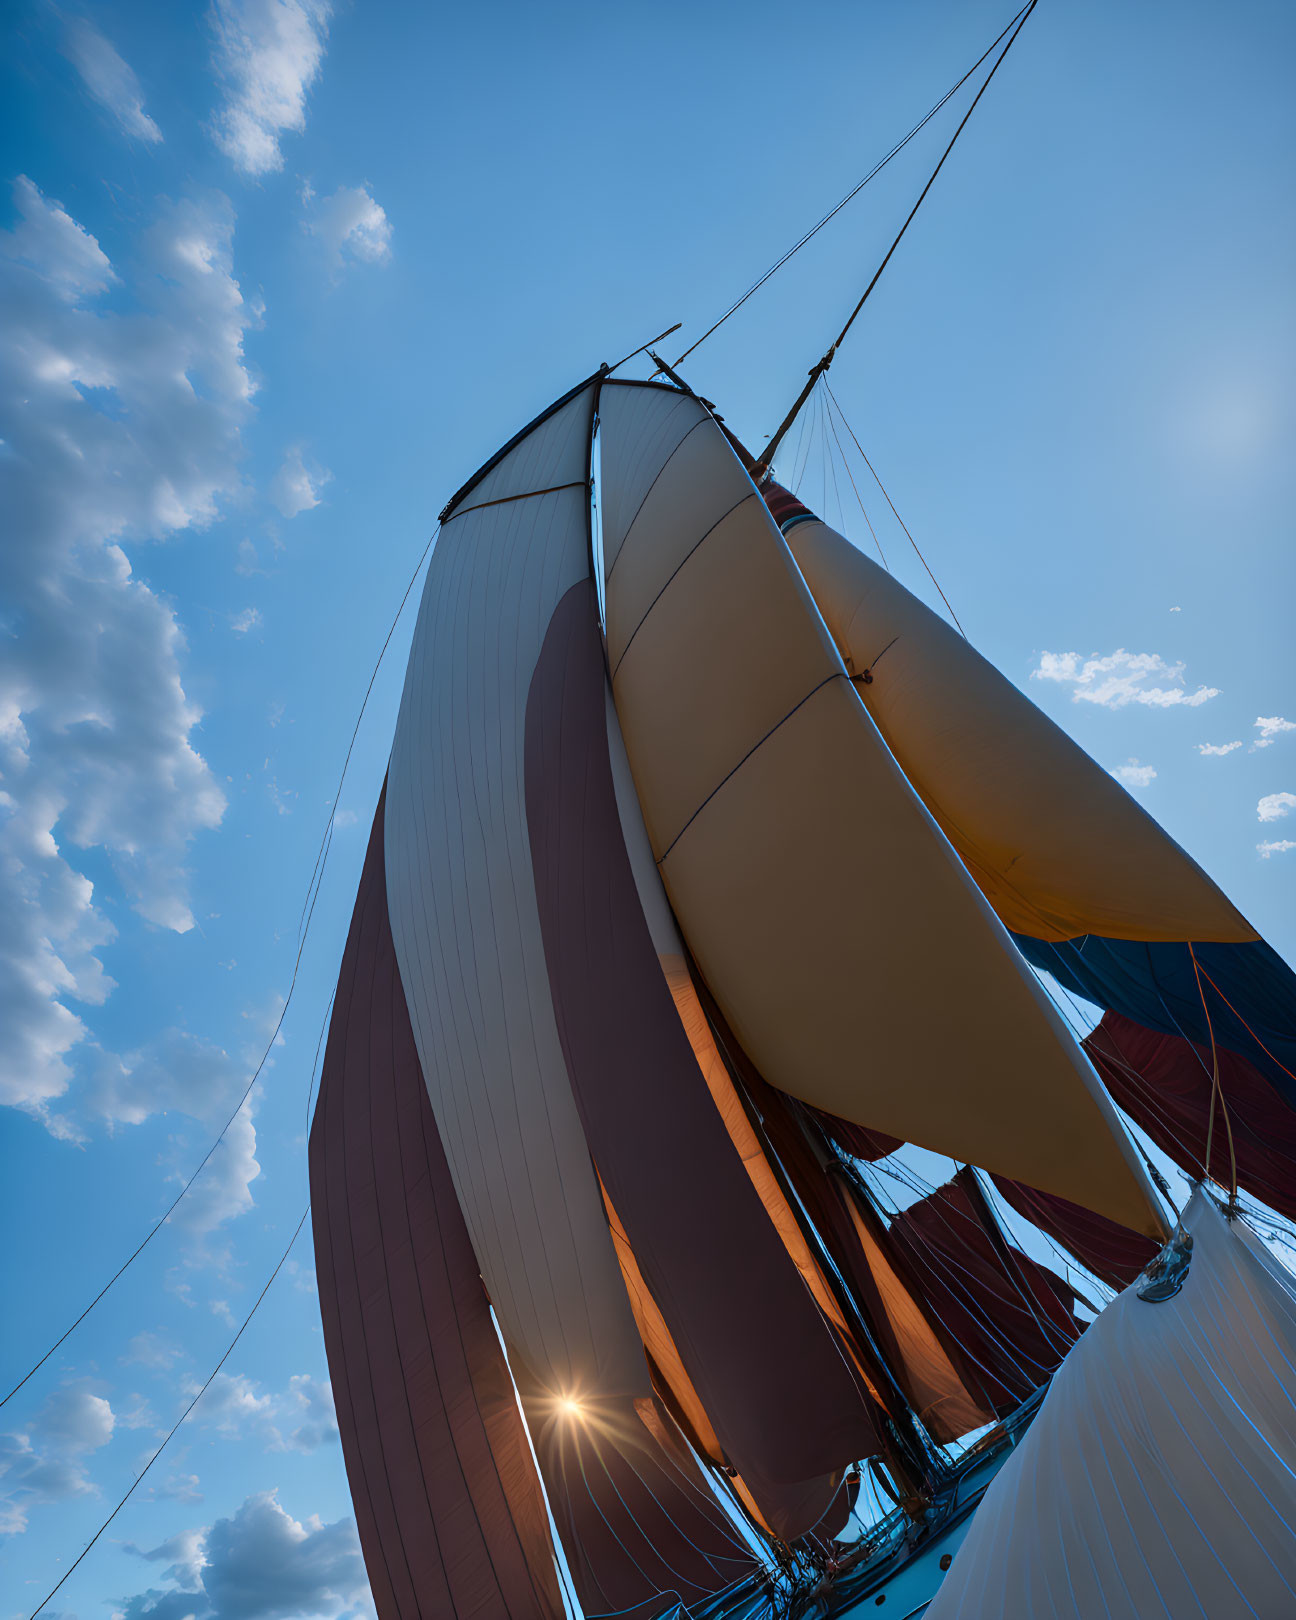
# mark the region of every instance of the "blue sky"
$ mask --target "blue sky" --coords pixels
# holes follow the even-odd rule
[[[301,904],[369,672],[443,501],[500,441],[582,375],[679,319],[676,354],[946,90],[1008,20],[987,2],[654,5],[330,6],[319,0],[18,5],[9,10],[0,64],[4,152],[2,397],[6,530],[0,573],[0,1062],[5,1388],[45,1349],[166,1208],[247,1082],[289,992]],[[837,398],[975,643],[1129,785],[1285,955],[1296,951],[1296,689],[1291,652],[1293,397],[1291,7],[1042,1],[831,372]],[[80,1330],[0,1413],[4,1615],[26,1616],[100,1522],[245,1315],[304,1208],[306,1094],[395,713],[411,614],[398,628],[362,728],[295,994],[253,1101],[171,1222]],[[221,1378],[52,1608],[78,1617],[367,1613],[304,1237]],[[871,273],[953,127],[948,113],[688,363],[688,376],[753,447],[775,425]],[[899,577],[930,599],[930,586],[874,487],[860,488]],[[838,517],[820,426],[810,435],[801,494]],[[837,467],[847,531],[871,543]]]

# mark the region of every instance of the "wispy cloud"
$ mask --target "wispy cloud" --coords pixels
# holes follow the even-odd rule
[[[1031,672],[1031,678],[1071,686],[1073,700],[1090,702],[1113,710],[1133,703],[1156,708],[1179,706],[1197,707],[1219,694],[1220,689],[1201,686],[1190,693],[1183,684],[1184,664],[1169,663],[1158,654],[1131,653],[1122,648],[1107,656],[1082,657],[1079,653],[1042,653],[1038,667]]]
[[[312,196],[308,189],[303,196],[311,210],[305,228],[324,243],[332,262],[339,264],[348,259],[376,264],[386,262],[391,256],[392,228],[385,211],[373,196],[367,184],[356,187],[341,186],[330,196],[312,206]]]
[[[1296,723],[1277,716],[1271,717],[1258,717],[1253,724],[1259,732],[1259,737],[1252,743],[1252,751],[1269,747],[1283,733],[1296,730]]]
[[[1259,801],[1257,807],[1258,821],[1263,822],[1271,822],[1286,816],[1296,807],[1296,794],[1289,792],[1280,792],[1263,796]]]
[[[1205,756],[1224,756],[1242,747],[1242,740],[1235,740],[1222,745],[1208,744],[1199,744],[1195,745],[1199,753]]]
[[[270,499],[286,519],[319,506],[322,488],[331,480],[331,473],[314,465],[307,467],[302,446],[294,446],[287,451],[283,462],[271,482],[269,490]]]
[[[262,624],[262,616],[258,608],[250,606],[231,616],[231,628],[235,634],[243,636]]]
[[[1157,771],[1153,766],[1140,764],[1137,759],[1131,758],[1127,763],[1113,769],[1110,773],[1128,788],[1144,789],[1157,777]]]
[[[144,109],[142,91],[135,72],[109,41],[86,17],[74,17],[67,22],[62,49],[76,69],[92,98],[111,115],[126,135],[148,143],[158,143],[163,139],[161,130]]]
[[[217,144],[244,174],[258,176],[279,170],[284,162],[279,140],[286,133],[298,133],[305,128],[307,92],[318,75],[325,52],[330,5],[324,0],[216,0],[213,17],[216,39],[214,65],[226,88],[225,99],[215,115],[213,131]]]
[[[1296,848],[1296,841],[1290,840],[1275,840],[1273,841],[1263,841],[1256,846],[1258,853],[1266,860],[1275,854],[1285,853]]]

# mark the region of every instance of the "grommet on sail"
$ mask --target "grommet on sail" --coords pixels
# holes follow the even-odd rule
[[[797,1570],[819,1569],[843,1613],[891,1567],[949,1567],[957,1492],[986,1487],[1022,1425],[1060,1422],[1044,1386],[1082,1354],[1087,1377],[1102,1376],[1080,1295],[1008,1238],[988,1189],[1119,1288],[1154,1258],[1171,1225],[1113,1102],[1110,1053],[1075,1042],[1033,973],[1021,942],[1123,937],[1158,915],[1166,934],[1245,946],[1250,931],[1210,882],[1094,765],[955,634],[778,486],[759,488],[709,406],[675,383],[623,381],[602,371],[564,396],[486,465],[447,506],[424,590],[388,773],[352,927],[311,1143],[325,1333],[349,1475],[380,1616],[555,1615],[563,1579],[585,1614],[773,1615]],[[964,1166],[949,1184],[888,1217],[860,1170],[906,1141],[951,1155]],[[909,1530],[904,1563],[845,1550],[863,1464]],[[998,1423],[961,1463],[945,1447]],[[1224,1354],[1219,1375],[1229,1389],[1252,1376]]]

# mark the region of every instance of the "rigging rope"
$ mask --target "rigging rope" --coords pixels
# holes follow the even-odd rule
[[[758,485],[761,480],[759,475],[768,472],[777,448],[799,414],[818,380],[829,368],[838,350],[877,284],[940,172],[975,109],[1035,7],[1037,0],[1031,0],[1009,27],[1012,31],[919,196],[877,269],[835,340],[809,373],[808,379],[796,401],[766,446],[753,476]]]
[[[980,67],[1022,16],[1020,11],[977,60],[906,135],[831,209],[790,248],[755,282],[692,344],[674,362],[676,368],[754,295],[765,283],[859,194],[921,131]]]
[[[439,531],[434,530],[408,583],[372,671],[350,742],[299,920],[297,950],[288,992],[274,1029],[255,1070],[235,1108],[178,1194],[137,1246],[108,1279],[82,1311],[0,1400],[0,1409],[20,1391],[80,1325],[152,1241],[182,1201],[216,1151],[241,1112],[263,1070],[281,1030],[292,999],[331,844],[339,800],[359,730],[378,673],[406,603]]]
[[[967,636],[949,600],[913,536],[902,519],[889,494],[859,441],[826,377],[822,380],[824,388],[832,405],[836,410],[851,439],[913,549],[945,605],[955,625],[966,641]]]
[[[282,1254],[256,1300],[208,1377],[116,1505],[80,1553],[32,1613],[29,1620],[35,1620],[66,1582],[114,1520],[202,1397],[234,1350],[285,1263],[311,1210],[308,1204]]]

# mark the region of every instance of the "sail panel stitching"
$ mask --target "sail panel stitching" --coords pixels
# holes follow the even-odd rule
[[[760,498],[756,491],[752,490],[722,514],[699,538],[672,572],[656,594],[629,637],[612,674],[614,680],[636,636],[662,597],[684,567],[716,529],[748,501]]]
[[[843,669],[830,674],[817,684],[751,747],[743,757],[715,786],[680,829],[656,863],[659,868],[691,824],[722,788],[785,723],[818,692],[835,680],[846,680],[849,684],[849,678]]]
[[[681,438],[657,472],[640,502],[632,519],[626,528],[611,568],[607,572],[607,581],[609,582],[632,531],[647,501],[661,478],[683,445],[694,432],[708,421],[710,417],[702,417]]]
[[[587,487],[586,480],[578,480],[538,490],[527,491],[466,507],[454,512],[444,521],[448,523],[472,512],[491,507],[537,497],[564,490]]]

